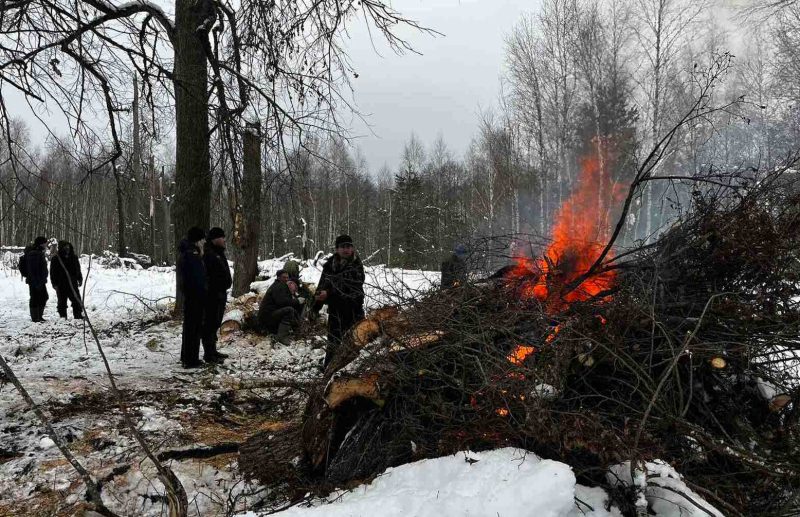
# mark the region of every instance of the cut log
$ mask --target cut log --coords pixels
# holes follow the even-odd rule
[[[263,294],[250,292],[234,299],[229,306],[227,311],[223,317],[220,332],[221,337],[226,337],[242,329],[246,321],[254,316],[258,309]]]
[[[769,409],[773,412],[779,412],[783,410],[788,404],[792,402],[791,396],[787,394],[779,394],[772,399],[769,404]]]
[[[398,340],[392,342],[389,348],[390,352],[399,352],[405,350],[422,348],[440,341],[444,335],[444,332],[440,331],[434,331],[432,332],[427,332],[414,335],[406,336]]]
[[[384,322],[396,319],[400,316],[400,309],[397,307],[384,307],[382,308],[376,309],[371,312],[368,317],[373,320],[377,322]]]
[[[381,335],[381,328],[379,322],[371,318],[367,318],[356,324],[352,331],[352,341],[355,346],[359,348],[362,348]]]
[[[220,336],[224,337],[237,331],[241,330],[245,319],[245,312],[240,309],[234,309],[223,315],[223,321],[220,328]]]
[[[325,394],[325,401],[330,409],[334,409],[338,407],[343,403],[355,397],[360,397],[376,401],[380,399],[379,375],[376,372],[362,377],[333,379],[328,385]]]
[[[366,319],[362,320],[353,327],[351,338],[352,344],[358,348],[362,348],[375,339],[384,334],[394,336],[407,326],[407,319],[401,315],[399,307],[383,307],[370,312]]]

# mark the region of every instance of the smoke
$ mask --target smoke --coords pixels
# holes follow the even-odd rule
[[[726,49],[735,55],[744,55],[747,50],[747,42],[751,40],[752,31],[761,29],[760,24],[754,22],[753,18],[747,16],[747,9],[758,4],[753,0],[716,0],[709,11],[709,24],[715,25],[724,32],[726,39]]]

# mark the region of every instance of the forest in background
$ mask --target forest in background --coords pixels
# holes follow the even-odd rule
[[[369,262],[412,268],[435,268],[454,245],[482,239],[525,235],[548,236],[555,212],[574,187],[582,163],[602,141],[612,148],[613,158],[602,163],[600,172],[624,186],[662,135],[675,127],[696,99],[702,77],[714,61],[725,61],[722,79],[713,92],[716,104],[730,102],[730,108],[681,127],[651,182],[642,191],[627,221],[622,243],[649,241],[679,216],[696,189],[728,188],[733,180],[741,190],[787,159],[798,139],[799,6],[790,4],[769,18],[739,16],[737,28],[721,26],[712,2],[673,0],[602,1],[546,0],[541,11],[524,16],[506,39],[506,60],[498,105],[480,116],[469,152],[459,157],[447,148],[447,134],[427,143],[410,134],[396,170],[365,163],[356,142],[337,135],[308,132],[292,149],[278,148],[271,139],[263,140],[260,257],[329,249],[337,233],[350,233]],[[81,252],[128,251],[150,254],[159,262],[171,262],[175,244],[169,220],[175,175],[165,123],[145,106],[139,106],[136,95],[123,130],[123,159],[95,170],[107,152],[102,143],[73,142],[68,136],[50,139],[42,148],[33,148],[25,122],[16,119],[7,130],[18,148],[30,149],[22,163],[1,157],[0,243],[23,244],[39,233],[72,241]],[[212,141],[213,198],[211,222],[232,232],[236,216],[231,204],[233,186],[224,151]],[[737,46],[736,57],[724,53]]]

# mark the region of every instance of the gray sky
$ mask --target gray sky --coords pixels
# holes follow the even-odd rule
[[[453,153],[458,157],[463,155],[476,131],[480,111],[494,105],[497,100],[504,54],[504,38],[523,12],[539,9],[540,0],[389,0],[395,9],[424,26],[442,32],[443,36],[434,37],[414,31],[403,31],[420,55],[409,53],[397,55],[377,38],[374,48],[362,20],[353,23],[347,44],[352,63],[360,75],[353,83],[355,103],[369,126],[354,118],[351,127],[355,142],[367,159],[370,171],[377,172],[385,163],[394,171],[399,163],[403,145],[414,131],[427,146],[441,133]],[[30,114],[22,96],[7,88],[7,100],[11,105],[13,113],[29,122],[34,143],[42,144],[47,133],[38,121]],[[49,111],[38,106],[38,111],[56,134],[67,134],[67,124],[56,110]]]
[[[376,171],[386,164],[393,170],[398,166],[403,146],[414,131],[425,145],[430,145],[440,133],[456,157],[463,155],[477,129],[480,111],[496,104],[504,58],[504,37],[510,32],[522,13],[539,10],[540,0],[393,0],[393,6],[406,16],[445,35],[437,37],[408,32],[409,40],[422,55],[410,54],[397,56],[384,45],[377,46],[379,54],[374,51],[362,23],[351,33],[350,52],[353,64],[360,75],[353,83],[357,105],[371,128],[355,120],[352,133],[359,137],[355,142],[361,149],[372,171]]]
[[[395,9],[424,26],[442,32],[442,36],[435,37],[408,30],[402,32],[421,55],[410,53],[396,55],[376,36],[376,51],[362,20],[353,24],[347,46],[353,64],[360,76],[352,81],[355,103],[369,126],[354,118],[351,125],[354,142],[366,158],[371,172],[377,172],[385,163],[394,172],[399,164],[403,146],[413,131],[427,147],[441,134],[455,157],[463,156],[477,130],[480,112],[496,105],[504,62],[504,40],[524,12],[538,12],[542,0],[389,0]],[[12,112],[30,121],[34,142],[41,143],[45,135],[44,129],[27,112],[27,106],[20,106],[22,97],[7,89]],[[55,117],[42,113],[58,134],[66,134],[66,125],[60,117]],[[712,0],[719,5],[737,3],[747,0]],[[717,20],[725,22],[728,16],[724,14]]]

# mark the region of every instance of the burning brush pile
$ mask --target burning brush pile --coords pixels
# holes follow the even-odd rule
[[[597,194],[577,192],[563,205],[550,246],[537,258],[520,258],[502,277],[431,294],[403,309],[378,311],[354,330],[349,353],[338,358],[310,397],[303,419],[284,435],[257,435],[242,450],[242,469],[265,482],[288,482],[299,491],[369,479],[391,466],[463,450],[518,446],[570,464],[581,482],[608,487],[622,510],[633,511],[633,494],[607,485],[608,466],[627,461],[666,460],[685,475],[689,486],[727,514],[790,513],[797,508],[800,483],[800,390],[798,383],[800,336],[800,196],[784,180],[774,180],[735,198],[697,195],[692,212],[652,244],[621,255],[604,254],[608,211]]]

